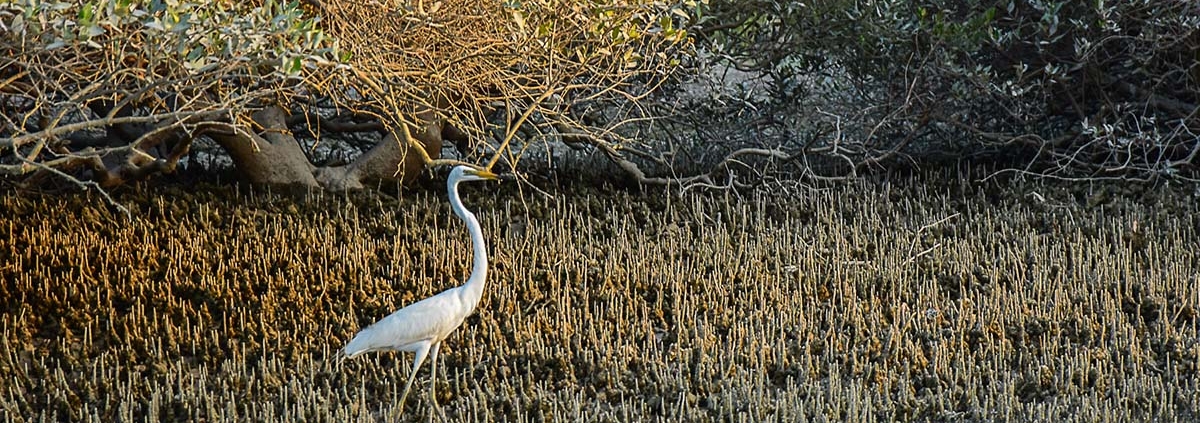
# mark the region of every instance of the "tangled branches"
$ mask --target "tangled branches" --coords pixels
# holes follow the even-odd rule
[[[1195,59],[1200,51],[1200,5],[1193,1],[1125,2],[1070,2],[1047,0],[987,4],[941,1],[881,1],[866,3],[849,1],[776,2],[756,0],[713,0],[703,19],[695,22],[700,59],[695,75],[680,90],[686,105],[668,111],[672,118],[662,120],[665,145],[642,146],[649,155],[638,165],[702,174],[723,187],[735,187],[780,177],[816,180],[857,176],[875,169],[947,159],[958,160],[982,157],[1022,175],[1083,180],[1110,179],[1196,178],[1200,136],[1200,70]],[[731,159],[730,154],[747,151],[764,152]],[[696,163],[707,163],[709,169],[697,169]]]
[[[291,185],[338,190],[360,188],[366,181],[416,177],[421,169],[447,161],[485,161],[488,168],[503,160],[513,167],[539,136],[554,136],[555,117],[584,116],[597,109],[637,110],[637,103],[675,67],[674,52],[688,45],[687,33],[674,27],[680,11],[657,3],[537,1],[517,3],[453,1],[377,2],[373,0],[282,4],[274,1],[186,3],[127,0],[96,4],[19,2],[0,7],[0,22],[7,30],[0,39],[0,144],[0,173],[32,184],[52,175],[111,186],[175,169],[180,162],[196,160],[196,146],[211,142],[221,147],[205,154],[225,154],[250,182]],[[348,145],[361,153],[349,161],[321,160],[319,150],[331,147],[328,134],[362,133],[375,141]],[[440,159],[443,140],[453,141],[461,152],[457,160]]]
[[[126,1],[102,6],[32,2],[13,3],[0,10],[0,17],[7,28],[0,48],[9,53],[0,62],[0,116],[0,173],[36,182],[48,174],[48,168],[108,187],[157,173],[173,171],[198,138],[252,131],[244,116],[266,105],[318,93],[303,63],[329,63],[336,51],[319,49],[326,45],[312,19],[303,19],[298,10],[282,5],[263,5],[246,14],[223,2],[205,4],[147,5]],[[308,38],[294,40],[280,37],[287,33]]]

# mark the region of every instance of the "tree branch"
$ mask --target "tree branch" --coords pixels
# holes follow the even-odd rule
[[[46,164],[22,159],[25,164],[38,168],[44,171],[55,175],[77,186],[86,191],[90,188],[93,188],[100,193],[107,203],[115,208],[123,214],[128,222],[133,220],[131,213],[127,208],[117,202],[109,195],[107,191],[94,181],[82,181],[74,177]],[[0,171],[13,166],[8,165],[0,165]]]

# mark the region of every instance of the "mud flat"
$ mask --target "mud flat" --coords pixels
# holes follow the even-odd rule
[[[492,256],[491,278],[479,310],[443,347],[437,398],[450,421],[854,421],[949,420],[1081,421],[1196,420],[1198,413],[1200,222],[1196,193],[1171,188],[1072,187],[1010,182],[947,184],[936,175],[901,182],[867,182],[774,194],[668,195],[596,189],[560,188],[555,199],[487,186],[464,187],[466,202],[481,218]],[[469,246],[463,226],[451,216],[442,191],[406,195],[400,200],[377,197],[299,199],[224,189],[158,188],[151,194],[125,193],[118,198],[132,209],[135,221],[124,223],[93,200],[0,192],[0,421],[380,421],[390,414],[407,375],[410,355],[381,354],[339,364],[334,354],[355,331],[398,308],[461,282],[469,266]],[[404,418],[425,421],[429,415],[427,366],[423,367]]]

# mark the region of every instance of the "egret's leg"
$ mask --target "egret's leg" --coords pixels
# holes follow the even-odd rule
[[[431,356],[431,382],[430,395],[434,406],[438,407],[436,396],[437,365],[441,342],[438,342],[432,345]]]
[[[413,382],[414,381],[420,366],[426,358],[426,356],[430,349],[430,343],[421,343],[416,350],[412,369],[410,375],[400,399],[400,414],[402,415],[405,405],[405,401]]]

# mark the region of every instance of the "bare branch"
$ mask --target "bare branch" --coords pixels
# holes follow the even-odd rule
[[[99,192],[108,204],[114,207],[124,215],[127,221],[133,221],[131,212],[125,207],[117,202],[102,188],[95,181],[82,181],[55,168],[39,162],[30,161],[26,161],[26,164],[33,166],[57,176],[79,187],[85,191],[92,188]],[[0,169],[9,167],[5,165],[0,165]]]

